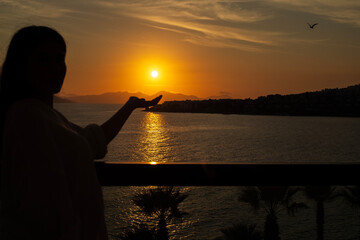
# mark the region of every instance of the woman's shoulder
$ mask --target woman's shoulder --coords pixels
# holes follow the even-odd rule
[[[43,107],[47,105],[43,103],[43,102],[37,99],[33,98],[26,98],[14,102],[11,106],[11,108],[24,107]]]
[[[8,111],[7,116],[7,120],[13,121],[26,120],[26,121],[37,120],[44,117],[45,116],[51,111],[51,108],[39,100],[35,99],[29,99],[24,99],[17,101],[11,105]]]

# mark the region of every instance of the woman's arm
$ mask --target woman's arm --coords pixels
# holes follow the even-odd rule
[[[124,106],[107,121],[103,124],[101,126],[104,132],[104,133],[107,143],[111,142],[122,128],[126,121],[133,111],[137,108],[143,108],[156,105],[160,100],[162,97],[160,94],[160,96],[150,101],[146,101],[145,99],[140,99],[136,97],[130,97],[130,98]]]

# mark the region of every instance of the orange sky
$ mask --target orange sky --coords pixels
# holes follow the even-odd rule
[[[62,93],[82,95],[121,91],[138,92],[153,94],[159,91],[168,91],[205,97],[226,93],[235,98],[244,98],[277,93],[283,94],[317,90],[327,88],[344,87],[360,83],[360,1],[345,1],[326,0],[308,1],[292,0],[246,1],[175,1],[170,0],[152,1],[102,1],[92,0],[85,3],[81,1],[20,1],[0,0],[1,9],[0,38],[1,62],[12,34],[21,27],[33,24],[50,26],[58,30],[66,39],[68,46],[67,60],[68,70]],[[152,79],[150,74],[153,69],[159,72],[158,79]],[[313,30],[308,27],[306,22],[319,23]]]

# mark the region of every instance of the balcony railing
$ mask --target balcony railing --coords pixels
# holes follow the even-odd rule
[[[148,185],[169,186],[247,186],[251,185],[276,186],[285,185],[289,186],[304,185],[355,185],[358,181],[360,170],[360,164],[350,163],[352,164],[248,164],[232,164],[186,163],[159,163],[161,164],[133,163],[96,162],[95,164],[99,180],[102,186],[150,186]]]

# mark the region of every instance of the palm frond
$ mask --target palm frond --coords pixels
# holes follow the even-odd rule
[[[154,203],[155,201],[152,193],[150,192],[146,193],[144,193],[137,195],[132,199],[133,203],[141,209],[146,215],[150,215],[154,214],[157,210],[157,204]]]
[[[178,208],[178,205],[186,199],[189,195],[180,193],[180,190],[176,190],[172,187],[160,187],[148,190],[137,195],[132,199],[133,203],[137,206],[147,215],[154,215],[154,214],[158,215],[162,212],[169,213],[171,218],[175,217],[179,217],[184,215],[187,213],[181,213]],[[174,216],[170,215],[174,214]]]
[[[239,201],[247,203],[256,211],[260,208],[260,198],[259,191],[257,187],[245,187],[238,198]]]
[[[303,189],[303,191],[308,198],[317,201],[328,201],[333,199],[333,197],[332,195],[336,188],[332,186],[326,185],[324,186],[305,186]]]
[[[286,199],[288,200],[292,199],[294,195],[302,190],[302,188],[300,187],[289,187],[287,193]]]
[[[285,209],[287,209],[287,213],[292,216],[294,216],[298,211],[298,210],[302,209],[306,209],[309,208],[305,203],[301,203],[295,202],[291,204]]]
[[[288,187],[286,186],[262,186],[257,188],[260,190],[261,199],[266,202],[280,202],[284,200],[288,190]]]
[[[355,186],[350,186],[344,187],[346,188],[337,195],[342,197],[351,204],[352,207],[356,208],[360,208],[360,186],[359,185]]]

